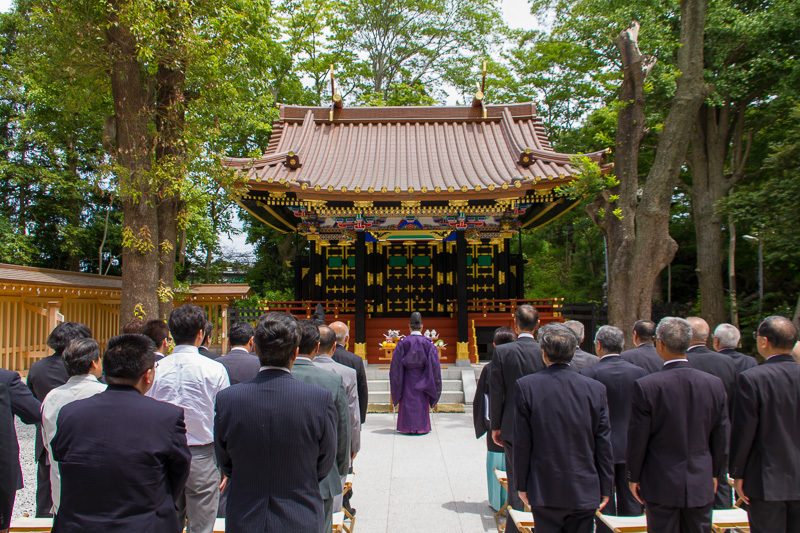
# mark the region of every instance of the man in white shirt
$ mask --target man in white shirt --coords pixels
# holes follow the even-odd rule
[[[220,492],[226,482],[221,480],[214,455],[213,436],[214,407],[217,394],[229,386],[229,378],[224,366],[217,362],[201,355],[198,350],[203,340],[207,319],[202,307],[186,304],[173,310],[168,321],[169,329],[176,345],[171,355],[159,361],[156,367],[154,383],[147,395],[161,401],[169,402],[184,409],[188,443],[192,456],[190,471],[183,498],[176,502],[179,514],[179,524],[186,523],[186,533],[212,533],[218,506]]]
[[[60,474],[58,464],[52,457],[51,442],[57,431],[57,421],[59,413],[64,406],[77,400],[88,398],[106,390],[106,385],[98,381],[102,371],[100,359],[100,347],[94,339],[89,338],[73,339],[63,353],[63,361],[69,377],[67,383],[50,391],[45,398],[42,404],[42,431],[43,441],[50,459],[51,466],[50,471],[51,491],[53,504],[53,514],[57,514],[60,504]]]

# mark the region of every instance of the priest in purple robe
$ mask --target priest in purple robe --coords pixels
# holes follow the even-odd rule
[[[441,375],[438,350],[429,339],[422,335],[422,320],[419,312],[412,312],[410,319],[410,334],[398,342],[393,352],[390,370],[390,378],[392,401],[398,408],[397,432],[411,434],[427,434],[431,428],[428,410],[436,405],[441,394]]]

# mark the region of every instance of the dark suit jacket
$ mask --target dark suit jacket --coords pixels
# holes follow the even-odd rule
[[[789,354],[772,356],[764,364],[740,374],[738,378],[733,411],[733,426],[731,439],[730,468],[731,477],[744,480],[743,490],[747,496],[770,501],[781,501],[800,500],[800,452],[797,447],[800,442],[800,367]]]
[[[37,424],[37,430],[41,421],[41,403],[33,396],[31,392],[22,382],[17,372],[0,369],[0,383],[6,387],[9,398],[12,415],[16,415],[24,424]],[[19,461],[19,447],[14,422],[12,417],[8,431],[13,437],[10,446],[14,453],[16,474],[13,488],[19,491],[23,486],[23,481],[21,467]]]
[[[625,361],[618,355],[609,355],[602,358],[598,364],[588,367],[581,371],[581,374],[601,382],[606,387],[611,430],[611,437],[614,461],[615,465],[624,463],[627,445],[627,435],[634,385],[636,380],[647,375],[645,370]]]
[[[213,360],[215,360],[220,357],[220,354],[212,351],[208,348],[204,346],[199,346],[198,349],[199,353],[204,356]]]
[[[487,415],[488,409],[487,397],[489,393],[489,377],[492,363],[490,362],[483,367],[477,385],[475,395],[473,401],[473,421],[476,437],[478,438],[491,431],[490,422]],[[503,448],[495,444],[490,434],[486,437],[487,449],[489,451],[503,453]]]
[[[661,371],[664,362],[658,355],[653,343],[646,342],[633,349],[621,352],[621,357],[626,361],[642,368],[649,374]]]
[[[569,365],[573,370],[579,372],[585,368],[596,364],[599,362],[600,358],[577,347],[572,360]]]
[[[320,482],[320,489],[323,499],[331,498],[342,493],[341,477],[347,474],[350,466],[351,440],[349,406],[342,376],[315,366],[310,360],[298,358],[292,368],[292,375],[297,380],[324,388],[331,392],[337,415],[336,420],[336,431],[337,443],[336,462],[325,479]]]
[[[227,355],[217,358],[216,361],[224,365],[229,375],[230,384],[233,385],[252,380],[258,373],[261,365],[258,358],[255,354],[247,352],[244,348],[233,348]]]
[[[516,403],[513,456],[514,474],[518,490],[526,492],[531,506],[573,509],[597,509],[603,495],[610,496],[613,482],[613,462],[605,385],[572,371],[567,364],[553,364],[541,372],[520,378],[516,383],[515,398]]]
[[[492,368],[490,372],[490,412],[491,430],[501,430],[500,437],[506,441],[512,441],[513,437],[514,409],[514,395],[516,380],[523,376],[544,370],[545,366],[542,356],[542,351],[538,343],[532,337],[522,337],[513,342],[495,347],[492,359]]]
[[[758,365],[758,364],[755,358],[748,356],[732,349],[721,349],[718,353],[728,356],[733,362],[737,375]]]
[[[635,382],[633,400],[628,433],[626,462],[628,481],[641,483],[641,493],[645,501],[672,507],[700,507],[710,504],[714,499],[713,478],[721,475],[725,468],[728,425],[725,389],[720,379],[693,368],[686,360],[666,364],[660,372],[648,375]]]
[[[37,361],[30,367],[27,379],[27,386],[32,392],[35,398],[41,402],[51,390],[64,384],[68,381],[69,376],[63,363],[62,354],[58,352]],[[41,425],[37,423],[37,428],[35,440],[35,457],[37,461],[49,461],[48,455],[46,449],[43,444],[41,430]]]
[[[132,387],[109,385],[107,390],[89,398],[70,403],[63,407],[58,416],[58,430],[51,444],[54,459],[59,462],[62,489],[59,511],[54,521],[53,532],[109,531],[111,523],[116,531],[132,531],[175,532],[179,530],[175,502],[182,494],[189,472],[191,457],[187,443],[183,409],[145,396]]]
[[[14,423],[8,389],[4,383],[0,382],[0,531],[9,528],[12,510],[19,476],[18,472],[19,468],[18,445],[14,428]]]
[[[330,392],[320,387],[299,381],[287,372],[269,369],[262,371],[251,381],[227,388],[217,395],[214,433],[217,459],[224,474],[233,480],[228,495],[226,529],[229,533],[278,532],[319,533],[325,524],[319,482],[327,476],[334,464],[336,453],[336,409]]]
[[[731,358],[709,349],[704,345],[692,346],[687,352],[687,357],[692,367],[718,377],[723,381],[728,398],[730,398],[734,389],[737,373],[735,367]]]
[[[337,344],[336,349],[332,357],[337,362],[345,365],[356,370],[357,378],[357,390],[359,403],[360,417],[361,423],[364,423],[368,407],[368,384],[363,360],[355,354],[346,350],[343,346]]]

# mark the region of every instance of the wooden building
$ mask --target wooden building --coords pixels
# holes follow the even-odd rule
[[[470,313],[481,314],[480,302],[503,302],[504,323],[509,323],[507,305],[523,296],[523,263],[520,254],[511,252],[511,240],[520,230],[540,227],[575,206],[576,202],[558,196],[554,189],[572,180],[574,155],[557,153],[552,148],[534,104],[485,105],[481,101],[470,107],[387,107],[355,108],[282,106],[266,153],[260,159],[230,158],[224,162],[244,175],[247,189],[238,202],[266,224],[282,232],[295,232],[307,238],[310,246],[294,260],[296,300],[352,302],[354,351],[363,358],[379,356],[375,332],[390,324],[405,330],[410,311],[421,311],[426,325],[453,326],[457,361],[463,362],[476,357],[468,348],[477,344],[476,324],[470,321]],[[583,155],[604,165],[605,150]]]

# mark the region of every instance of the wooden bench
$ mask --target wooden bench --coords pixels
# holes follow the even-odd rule
[[[731,509],[713,510],[712,515],[712,530],[716,533],[721,533],[727,530],[744,531],[749,531],[749,523],[747,513],[742,509],[735,508]],[[603,515],[599,510],[596,514],[601,521],[615,533],[647,533],[647,528],[646,515],[631,517]]]
[[[22,517],[12,521],[8,532],[23,532],[27,533],[32,532],[50,532],[53,525],[53,518],[44,518]],[[225,533],[225,518],[217,518],[214,525],[213,533]]]
[[[502,517],[507,515],[508,501],[506,497],[506,501],[500,509],[494,515],[498,523],[498,531],[501,533],[505,530],[505,520],[501,525],[500,521]],[[495,476],[498,482],[501,486],[508,494],[508,489],[507,472],[495,468],[494,471]],[[491,438],[491,436],[487,434],[487,438]]]
[[[520,533],[534,533],[534,521],[532,512],[519,511],[510,507],[508,510],[509,519],[511,519],[516,526]]]

